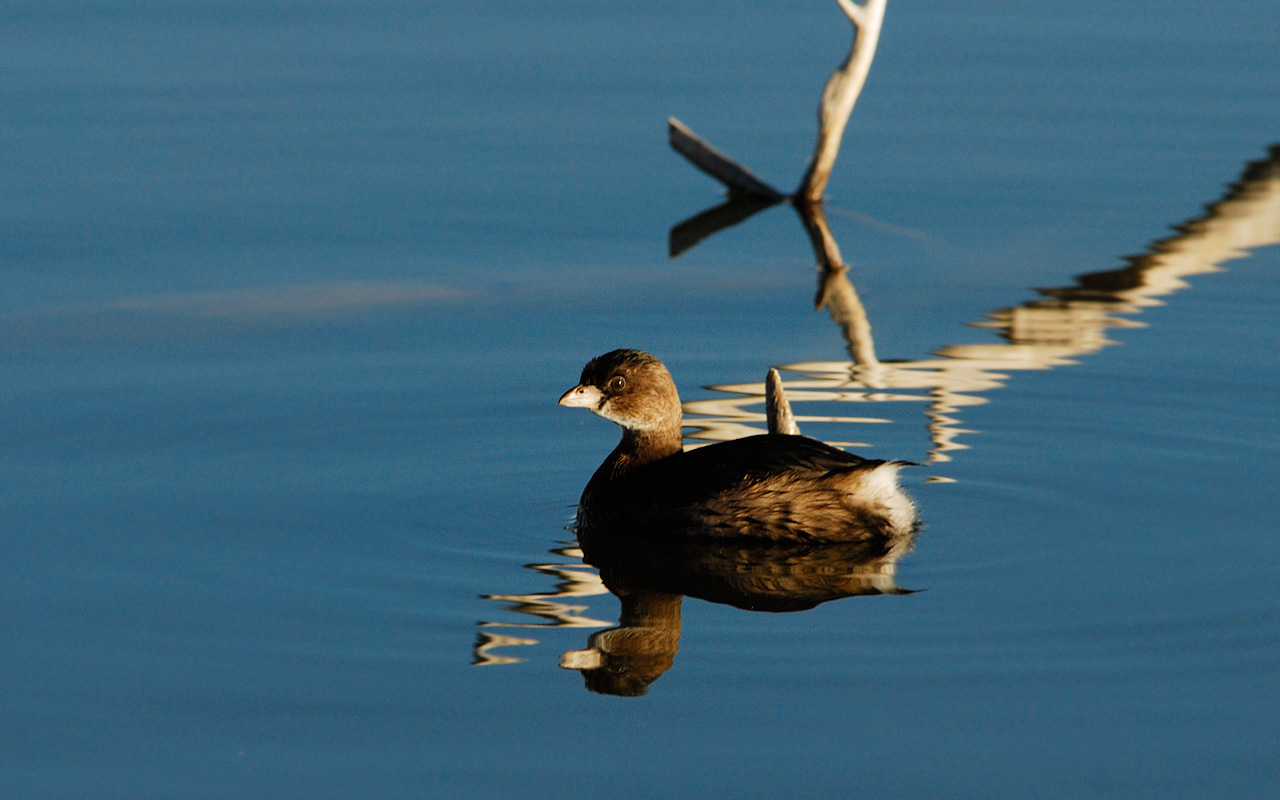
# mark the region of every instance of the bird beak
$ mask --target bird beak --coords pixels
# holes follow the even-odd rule
[[[603,398],[602,392],[594,386],[578,385],[567,391],[560,397],[558,404],[562,406],[588,408],[594,410],[598,407]]]
[[[568,651],[562,655],[560,665],[564,669],[586,670],[599,668],[605,663],[604,654],[596,648],[592,647],[584,650]]]

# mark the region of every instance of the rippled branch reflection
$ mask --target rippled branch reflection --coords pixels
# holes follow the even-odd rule
[[[923,403],[931,441],[928,462],[950,461],[951,452],[967,448],[957,437],[977,432],[961,427],[961,409],[988,402],[984,394],[1004,385],[1013,371],[1050,369],[1070,364],[1113,343],[1107,330],[1142,326],[1128,317],[1163,303],[1163,298],[1188,287],[1187,277],[1221,271],[1224,262],[1247,256],[1252,249],[1280,243],[1280,145],[1274,145],[1266,158],[1249,163],[1221,200],[1206,206],[1206,213],[1175,227],[1177,234],[1154,242],[1145,253],[1127,258],[1123,268],[1079,275],[1071,285],[1037,290],[1040,296],[1014,307],[995,309],[973,326],[995,330],[1004,342],[945,345],[926,358],[883,362],[877,357],[869,320],[819,206],[796,206],[815,250],[819,273],[816,308],[826,308],[845,338],[849,362],[797,362],[780,366],[789,399],[802,407],[806,403]],[[689,437],[706,442],[722,441],[760,432],[763,421],[764,382],[708,386],[726,396],[685,403],[686,421],[693,429]],[[799,415],[798,422],[889,422],[882,416]]]

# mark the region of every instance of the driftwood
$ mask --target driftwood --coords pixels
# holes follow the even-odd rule
[[[744,197],[774,203],[784,200],[786,196],[756,176],[744,166],[738,164],[708,144],[680,121],[673,117],[668,119],[670,145],[700,170],[724,184],[729,190],[731,197]]]
[[[674,117],[668,119],[670,145],[699,169],[724,184],[733,198],[747,198],[770,203],[788,201],[798,204],[813,204],[821,201],[839,150],[846,124],[867,77],[875,53],[887,0],[868,0],[861,6],[851,0],[836,0],[854,26],[854,38],[846,61],[833,72],[824,89],[818,111],[819,127],[814,153],[798,188],[790,196],[779,191],[713,147]]]
[[[729,199],[672,227],[669,237],[669,254],[674,258],[716,232],[738,224],[762,210],[784,201],[791,203],[796,210],[812,244],[819,273],[819,285],[814,307],[827,308],[845,336],[850,356],[858,366],[874,366],[878,363],[865,310],[846,274],[847,268],[826,222],[821,201],[839,151],[845,127],[866,80],[876,50],[887,0],[868,0],[861,6],[849,0],[836,0],[854,27],[854,38],[845,62],[833,72],[825,87],[818,110],[819,126],[814,153],[799,185],[791,195],[784,194],[700,138],[690,128],[674,118],[668,119],[670,145],[693,165],[728,187]]]
[[[836,0],[855,27],[855,37],[845,63],[833,73],[825,87],[819,109],[819,129],[814,153],[808,168],[794,194],[794,198],[812,203],[820,202],[838,154],[846,124],[867,77],[876,50],[887,0],[867,0],[861,7],[850,0]]]
[[[766,403],[766,413],[769,432],[777,434],[800,435],[800,430],[796,422],[790,405],[786,397],[780,376],[776,369],[770,368],[767,374],[765,387]]]

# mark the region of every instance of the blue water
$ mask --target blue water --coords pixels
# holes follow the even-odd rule
[[[877,358],[909,368],[981,344],[1026,357],[985,371],[948,413],[951,447],[938,448],[923,385],[894,402],[849,381],[845,397],[796,402],[806,433],[923,464],[904,476],[926,524],[894,576],[911,594],[851,597],[795,613],[755,613],[686,596],[672,665],[638,698],[595,694],[560,659],[619,621],[620,603],[575,556],[568,526],[581,487],[617,437],[608,422],[554,405],[589,357],[620,345],[649,349],[667,361],[686,400],[716,399],[779,364],[790,383],[829,379],[812,365],[848,362],[842,331],[814,307],[813,252],[792,210],[773,207],[669,260],[669,228],[721,199],[716,185],[666,148],[665,118],[674,115],[779,188],[792,189],[812,148],[817,95],[850,41],[835,3],[45,2],[0,8],[0,458],[0,710],[0,794],[6,797],[549,797],[585,791],[610,796],[1271,797],[1280,775],[1280,545],[1277,533],[1280,253],[1275,241],[1204,259],[1211,268],[1108,315],[1126,324],[1054,328],[1056,340],[973,326],[1140,255],[1210,209],[1280,137],[1280,20],[1262,0],[1204,7],[1152,2],[909,4],[890,0],[876,59],[830,183],[826,211],[875,335]],[[1251,230],[1276,229],[1275,205],[1253,217]],[[884,423],[805,421],[804,416],[875,417]]]

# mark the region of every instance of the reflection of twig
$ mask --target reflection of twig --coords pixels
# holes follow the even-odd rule
[[[1023,359],[1061,358],[1089,353],[1111,344],[1104,333],[1108,327],[1132,327],[1140,324],[1114,315],[1139,313],[1145,307],[1161,305],[1159,298],[1188,287],[1185,277],[1222,271],[1221,263],[1246,256],[1257,247],[1280,243],[1280,145],[1271,146],[1268,158],[1250,163],[1221,200],[1206,206],[1206,213],[1175,227],[1177,234],[1154,242],[1145,253],[1127,258],[1127,267],[1079,275],[1071,286],[1037,290],[1048,299],[1028,301],[1020,306],[993,311],[980,326],[998,329],[1009,344],[945,347],[939,354],[958,358],[973,354],[988,358],[1016,353]]]
[[[504,665],[524,662],[522,658],[497,654],[491,651],[498,647],[525,646],[537,644],[537,640],[485,632],[479,632],[477,636],[477,641],[473,648],[472,666]]]
[[[725,441],[762,433],[759,425],[768,423],[767,409],[760,404],[766,397],[766,383],[710,386],[710,390],[728,393],[735,396],[683,402],[684,427],[693,429],[685,436],[703,442]],[[887,418],[817,415],[792,416],[792,423],[813,422],[830,422],[850,424],[887,423]],[[865,393],[857,393],[859,397],[816,395],[806,391],[806,384],[791,382],[786,387],[786,397],[792,402],[821,399],[866,399]],[[849,446],[862,443],[837,443]]]
[[[776,205],[776,201],[761,200],[757,198],[732,197],[725,202],[717,206],[707,209],[672,227],[669,236],[669,256],[674,259],[704,239],[724,229],[735,226],[762,210]]]
[[[552,591],[527,594],[490,594],[480,596],[485,599],[511,604],[508,610],[547,620],[543,622],[505,622],[485,621],[477,623],[480,628],[595,628],[606,627],[611,623],[582,615],[589,609],[587,605],[564,603],[560,600],[597,596],[608,592],[595,571],[582,562],[582,552],[575,545],[554,549],[556,554],[577,560],[569,563],[529,564],[526,568],[556,576],[559,580]],[[517,663],[523,659],[492,654],[492,648],[536,644],[538,640],[481,632],[474,648],[474,665]]]
[[[526,628],[543,627],[595,627],[608,624],[588,617],[580,616],[580,612],[587,610],[587,605],[576,605],[556,602],[563,599],[588,597],[608,593],[596,573],[584,564],[572,564],[528,564],[526,568],[554,575],[561,579],[553,591],[519,595],[495,594],[483,595],[482,598],[512,604],[509,610],[545,619],[547,622],[508,623],[504,622],[481,622],[480,627]]]
[[[861,367],[874,368],[879,364],[866,311],[852,283],[848,280],[847,271],[835,239],[832,235],[820,204],[804,204],[795,206],[814,250],[819,275],[819,287],[815,297],[815,309],[828,308],[831,317],[840,327],[845,337],[849,354],[854,363]]]
[[[1126,305],[1112,310],[1127,312],[1142,307],[1161,304],[1156,298],[1186,288],[1185,277],[1220,271],[1220,263],[1246,256],[1251,249],[1280,242],[1280,143],[1269,147],[1269,157],[1249,163],[1240,177],[1221,200],[1206,206],[1206,214],[1176,226],[1177,235],[1154,242],[1146,253],[1126,258],[1129,264],[1126,268],[1077,276],[1074,286],[1040,290],[1041,294],[1066,302],[1081,300]]]

